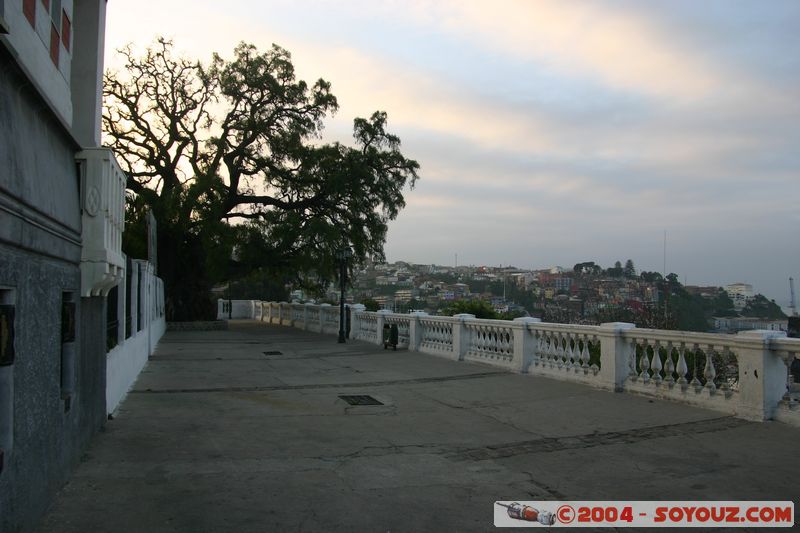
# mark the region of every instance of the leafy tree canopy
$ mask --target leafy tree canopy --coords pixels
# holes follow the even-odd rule
[[[444,316],[452,316],[458,314],[466,313],[471,314],[480,319],[497,319],[499,316],[492,306],[488,302],[481,300],[457,300],[440,311],[440,314]]]
[[[335,251],[346,245],[353,247],[355,261],[382,257],[388,222],[405,206],[404,187],[415,185],[419,164],[400,153],[400,139],[386,130],[387,116],[383,111],[354,121],[353,146],[318,143],[324,120],[339,108],[329,82],[320,79],[312,84],[296,79],[289,52],[275,45],[264,53],[251,44],[240,43],[229,61],[216,54],[207,64],[173,55],[171,42],[161,38],[139,57],[129,47],[120,51],[126,63],[122,71],[105,73],[103,131],[128,175],[130,232],[142,223],[146,211],[151,209],[159,225],[159,273],[166,281],[168,317],[183,319],[203,314],[195,300],[212,282],[234,276],[237,264],[246,271],[263,266],[280,283],[325,283],[336,273]]]

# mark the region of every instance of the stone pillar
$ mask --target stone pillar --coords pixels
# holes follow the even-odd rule
[[[634,329],[636,324],[620,322],[602,323],[598,335],[601,347],[601,362],[599,376],[600,380],[604,387],[617,392],[621,392],[630,370],[631,345],[620,335],[623,331]]]
[[[321,303],[319,309],[319,333],[325,333],[324,327],[325,321],[325,316],[326,310],[332,307],[331,305],[326,303]]]
[[[463,322],[476,319],[474,314],[462,313],[461,314],[457,314],[452,317],[454,319],[452,331],[453,341],[453,358],[456,360],[463,360],[466,353],[469,347],[469,334]]]
[[[528,333],[528,324],[540,323],[542,319],[531,317],[519,317],[512,320],[512,326],[514,337],[514,365],[519,372],[525,373],[532,362],[533,357],[534,341],[534,337]]]
[[[122,345],[126,339],[126,311],[127,299],[125,278],[123,276],[123,280],[121,284],[117,286],[117,307],[116,311],[117,319],[117,345]]]
[[[133,271],[131,274],[131,300],[128,304],[131,310],[131,336],[135,336],[138,331],[138,311],[140,303],[139,294],[140,294],[138,280],[139,282],[139,265],[137,261],[131,261],[131,266]]]
[[[362,304],[354,304],[350,306],[351,310],[351,338],[357,340],[361,339],[361,317],[360,313],[364,312],[367,308]]]
[[[408,351],[418,351],[422,340],[422,328],[419,319],[424,316],[428,316],[428,313],[420,311],[415,311],[410,314],[409,331],[409,344]]]
[[[770,350],[770,340],[774,338],[783,338],[787,336],[785,332],[767,330],[756,330],[737,333],[737,337],[739,341],[737,354],[739,365],[739,400],[740,404],[737,410],[737,416],[750,420],[759,421],[767,420],[772,418],[780,400],[786,392],[788,369],[782,357]]]
[[[304,330],[308,330],[309,328],[308,318],[309,312],[309,307],[315,304],[307,303],[304,304],[303,319],[303,324],[302,329]]]

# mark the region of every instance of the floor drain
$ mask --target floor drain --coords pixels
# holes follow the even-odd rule
[[[383,405],[384,404],[371,396],[365,395],[340,395],[339,397],[351,405],[356,406]]]
[[[267,356],[271,356],[282,355],[282,352],[278,351],[266,351],[262,353]]]

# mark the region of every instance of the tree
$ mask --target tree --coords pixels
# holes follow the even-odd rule
[[[623,269],[624,275],[629,278],[634,278],[636,274],[636,273],[633,261],[630,259],[628,259],[625,264],[624,268]]]
[[[128,176],[130,230],[142,224],[146,210],[152,210],[159,227],[159,274],[165,281],[168,316],[171,320],[193,318],[203,314],[197,294],[204,295],[213,281],[236,275],[236,268],[265,268],[278,282],[320,286],[336,276],[335,250],[351,245],[356,263],[370,256],[382,260],[388,220],[394,219],[405,204],[403,189],[417,180],[418,163],[401,155],[399,138],[386,131],[387,115],[383,111],[354,121],[354,146],[313,143],[319,138],[324,119],[339,107],[328,82],[320,79],[312,85],[296,79],[289,52],[275,45],[262,54],[251,44],[239,44],[230,62],[215,54],[209,64],[173,56],[171,42],[161,38],[139,58],[129,47],[120,51],[126,61],[124,71],[105,73],[103,127]]]
[[[769,300],[761,294],[757,294],[753,299],[747,302],[741,313],[742,316],[776,320],[784,319],[788,317],[775,302],[774,300]]]
[[[441,315],[446,316],[452,316],[458,314],[466,313],[471,314],[480,319],[498,319],[498,314],[488,302],[481,300],[458,300],[448,306],[440,311]]]
[[[613,267],[606,269],[606,274],[611,277],[623,277],[623,269],[620,261],[616,261]]]
[[[653,283],[659,282],[663,280],[662,274],[658,272],[654,272],[642,271],[640,274],[640,279],[643,281]]]

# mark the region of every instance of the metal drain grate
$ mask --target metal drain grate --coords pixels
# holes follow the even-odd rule
[[[384,405],[384,404],[371,396],[367,395],[340,395],[339,398],[344,400],[349,404],[355,406],[363,406],[380,405]]]
[[[280,351],[266,351],[262,353],[267,356],[271,356],[282,355],[282,352]]]

